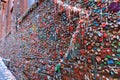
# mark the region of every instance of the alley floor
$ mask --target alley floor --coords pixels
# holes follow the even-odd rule
[[[12,74],[7,68],[2,60],[1,56],[0,58],[0,80],[17,80],[15,78]]]

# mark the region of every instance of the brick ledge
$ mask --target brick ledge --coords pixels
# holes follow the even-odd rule
[[[26,11],[22,14],[20,18],[18,18],[17,23],[20,24],[23,20],[23,19],[29,15],[38,5],[39,4],[39,0],[38,1],[34,3],[31,7],[26,10],[28,11]]]

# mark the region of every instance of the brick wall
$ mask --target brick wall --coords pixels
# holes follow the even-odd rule
[[[1,2],[2,5],[0,6],[2,7],[0,11],[1,11],[0,17],[1,15],[0,26],[1,24],[0,28],[1,27],[0,35],[1,39],[3,38],[4,40],[5,36],[6,36],[12,31],[14,31],[11,29],[14,29],[18,16],[19,17],[26,11],[28,7],[26,6],[28,6],[27,1],[28,0],[6,0],[5,2]]]
[[[13,73],[16,76],[17,80],[20,80],[24,78],[26,80],[41,80],[39,79],[47,80],[47,79],[51,80],[56,79],[54,80],[59,80],[60,78],[63,80],[68,80],[72,79],[79,80],[79,79],[84,80],[85,76],[85,74],[89,76],[93,77],[91,73],[94,65],[92,64],[91,57],[92,54],[96,54],[94,50],[88,48],[88,52],[87,52],[83,49],[86,42],[82,42],[82,36],[80,35],[84,33],[79,32],[81,25],[78,29],[77,25],[78,26],[79,15],[75,14],[72,14],[71,20],[68,19],[65,10],[60,10],[56,11],[56,6],[53,2],[49,0],[45,0],[44,2],[40,4],[34,9],[29,11],[27,15],[22,20],[19,24],[19,26],[15,32],[10,34],[5,37],[4,41],[1,42],[0,47],[0,56],[4,57],[5,58],[9,58],[11,61],[8,67]],[[27,2],[20,2],[21,5],[18,5],[15,6],[13,12],[16,16],[15,15],[14,20],[17,16],[18,18],[23,14],[25,9],[22,10],[21,6],[23,4]],[[62,64],[61,65],[61,69],[57,71],[56,70],[56,65],[59,66],[59,63],[63,60],[64,60]],[[93,39],[93,37],[88,39],[89,36],[86,32],[87,38],[85,35],[84,39],[90,41]],[[116,31],[114,34],[119,35],[119,30],[117,27],[112,30]],[[89,63],[87,64],[82,61],[84,58],[85,55]],[[108,52],[98,56],[102,57],[108,54]],[[94,41],[89,43],[91,43],[91,45],[95,45]],[[75,31],[78,31],[78,33],[74,35],[73,35]],[[66,56],[68,57],[63,56],[67,53],[69,53],[70,54]],[[75,37],[74,38],[73,42],[71,42],[72,37]],[[73,50],[70,50],[69,46],[71,46]],[[111,32],[112,36],[113,34],[111,30]],[[16,24],[14,27],[15,27],[16,30]],[[87,55],[90,53],[91,55]],[[16,22],[15,19],[14,22]],[[72,43],[74,44],[69,44]],[[116,45],[118,44],[113,44]],[[105,45],[104,48],[106,47]],[[92,77],[91,80],[93,79]]]

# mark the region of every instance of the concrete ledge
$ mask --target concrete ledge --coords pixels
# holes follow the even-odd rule
[[[2,58],[0,56],[0,71],[3,76],[2,77],[4,78],[1,78],[1,74],[0,76],[0,80],[4,80],[2,79],[6,80],[16,80],[16,79],[10,71],[9,69],[8,71],[8,69],[5,65]]]

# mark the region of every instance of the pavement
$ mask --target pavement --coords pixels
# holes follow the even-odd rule
[[[0,59],[0,80],[17,80],[15,78],[10,71],[11,70],[7,70],[9,69],[7,68],[2,60],[1,56]]]

